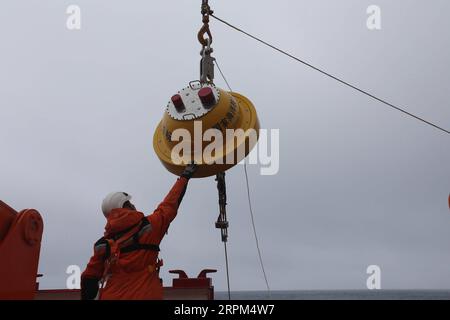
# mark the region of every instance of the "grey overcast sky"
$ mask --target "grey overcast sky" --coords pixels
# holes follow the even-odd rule
[[[0,199],[17,209],[36,208],[42,214],[45,224],[39,271],[44,274],[42,288],[65,288],[68,265],[85,266],[95,241],[101,236],[105,222],[99,205],[109,191],[122,190],[131,193],[138,208],[150,214],[177,178],[165,170],[152,150],[152,134],[171,95],[198,77],[199,47],[195,36],[201,25],[199,1],[99,0],[3,0],[0,5]],[[258,165],[248,167],[256,222],[269,281],[273,289],[365,289],[368,265],[380,265],[382,289],[450,288],[450,212],[446,201],[450,190],[450,136],[407,117],[269,49],[212,20],[215,54],[233,89],[246,95],[255,103],[263,129],[280,129],[280,172],[275,176],[260,176]],[[442,126],[450,129],[450,1],[399,0],[243,1],[210,1],[216,14],[322,68]],[[223,247],[214,224],[218,214],[217,193],[214,178],[192,180],[178,215],[162,245],[164,283],[170,284],[169,269],[181,268],[193,276],[206,267],[220,270],[213,278],[217,290],[226,289]],[[265,287],[257,256],[246,196],[242,165],[227,172],[231,289],[236,290],[259,290]],[[81,6],[81,31],[69,31],[66,27],[66,7],[72,3]],[[366,8],[373,3],[381,7],[382,30],[368,31]],[[226,87],[217,74],[216,85]]]

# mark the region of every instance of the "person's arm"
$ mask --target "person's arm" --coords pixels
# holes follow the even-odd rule
[[[177,215],[178,208],[183,198],[186,191],[189,180],[195,172],[197,167],[194,163],[186,167],[180,178],[177,179],[177,180],[167,195],[164,199],[159,205],[152,215],[153,219],[156,219],[158,223],[157,223],[162,235],[166,232],[170,224]]]
[[[167,229],[169,225],[177,215],[178,208],[184,196],[188,184],[188,180],[184,177],[179,177],[167,195],[154,212],[152,216],[155,218],[157,218],[159,223],[161,232],[164,233]]]
[[[104,257],[106,245],[105,247],[102,242],[101,244],[102,238],[94,245],[94,253],[89,262],[85,270],[81,276],[81,300],[93,300],[97,295],[99,288],[99,282],[103,276],[104,268]]]

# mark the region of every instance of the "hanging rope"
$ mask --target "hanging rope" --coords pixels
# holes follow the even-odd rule
[[[301,63],[321,73],[326,76],[331,78],[357,91],[390,107],[396,110],[401,112],[406,115],[420,121],[441,131],[450,135],[450,131],[443,128],[433,123],[411,113],[382,99],[341,79],[317,67],[296,57],[281,49],[257,37],[252,35],[245,31],[218,17],[212,14],[210,16],[222,23],[241,33],[285,55],[296,61]]]
[[[255,221],[252,206],[250,191],[248,174],[247,169],[247,164],[244,159],[244,168],[246,183],[247,192],[247,196],[252,225],[259,259],[260,264],[269,296],[270,299],[271,295],[271,291],[266,273],[259,244],[257,232],[255,225]],[[234,92],[233,91],[221,69],[216,58],[215,63],[230,92]]]
[[[228,243],[224,242],[225,259],[226,265],[226,272],[227,280],[228,296],[228,300],[231,300],[230,281],[229,274],[229,266],[228,259],[227,248],[227,244]]]
[[[255,225],[254,216],[253,212],[251,199],[247,169],[247,165],[244,159],[244,169],[246,181],[247,193],[248,202],[251,218],[253,229],[256,245],[260,263],[264,278],[266,286],[269,296],[270,299],[271,295],[271,291],[267,277],[264,266],[263,262],[260,248],[256,229]]]

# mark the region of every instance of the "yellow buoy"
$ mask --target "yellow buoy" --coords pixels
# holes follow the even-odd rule
[[[181,90],[170,99],[162,119],[156,129],[153,138],[153,147],[158,157],[167,170],[177,175],[181,174],[188,162],[195,161],[198,165],[198,169],[193,178],[208,177],[227,170],[235,165],[245,158],[256,144],[259,136],[259,122],[255,108],[249,99],[238,93],[225,91],[211,84],[192,83],[187,87]]]

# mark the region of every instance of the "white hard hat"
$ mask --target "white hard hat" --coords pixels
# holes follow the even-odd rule
[[[107,217],[111,210],[118,208],[122,208],[125,202],[129,201],[132,197],[128,194],[124,192],[112,192],[105,197],[102,203],[102,208],[103,214]]]

